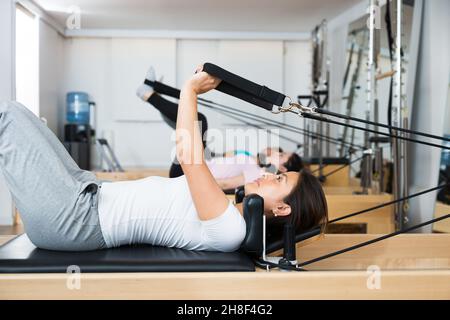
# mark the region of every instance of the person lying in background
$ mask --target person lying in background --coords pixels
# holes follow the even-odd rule
[[[303,163],[301,157],[294,152],[286,152],[279,148],[265,148],[259,153],[255,155],[246,150],[232,150],[220,155],[211,153],[211,157],[206,157],[206,163],[220,187],[224,190],[230,190],[254,181],[261,177],[266,173],[284,173],[290,171],[299,172],[303,167]],[[168,125],[175,129],[175,124],[177,120],[179,105],[164,98],[150,86],[146,84],[141,84],[137,89],[136,93],[139,98],[155,107],[161,114]],[[206,150],[206,133],[208,129],[208,122],[206,116],[198,111],[197,119],[199,123],[202,138],[203,146]],[[181,166],[175,159],[170,168],[169,177],[173,178],[178,177],[184,174]],[[146,75],[147,80],[153,83],[156,79],[154,68],[150,67]]]
[[[268,173],[276,174],[291,171],[299,172],[304,167],[301,158],[295,153],[284,152],[282,148],[265,148],[255,156],[251,153],[245,150],[234,150],[221,155],[210,158],[206,162],[216,180],[220,187],[224,190],[234,189],[247,183],[254,181]]]

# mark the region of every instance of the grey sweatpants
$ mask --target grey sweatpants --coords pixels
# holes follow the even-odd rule
[[[0,169],[4,176],[16,206],[21,215],[26,233],[32,242],[39,248],[54,250],[83,251],[101,249],[106,247],[100,227],[97,202],[100,183],[93,173],[80,169],[54,134],[32,113],[18,102],[0,102]]]

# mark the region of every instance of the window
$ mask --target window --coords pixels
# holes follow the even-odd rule
[[[24,105],[28,108],[39,117],[39,56],[38,51],[39,45],[38,41],[39,31],[38,18],[33,14],[17,3],[16,10],[16,46],[15,50],[16,78],[16,100]]]

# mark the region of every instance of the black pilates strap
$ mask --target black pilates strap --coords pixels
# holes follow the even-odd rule
[[[272,110],[274,105],[281,107],[286,97],[284,94],[277,92],[265,86],[260,85],[241,77],[211,63],[205,63],[202,70],[209,74],[222,80],[222,81],[216,89],[217,90],[263,108],[270,111]]]

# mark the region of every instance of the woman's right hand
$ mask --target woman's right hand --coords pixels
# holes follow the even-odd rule
[[[183,89],[189,89],[194,91],[198,95],[209,91],[216,88],[220,84],[221,80],[217,78],[210,75],[202,70],[204,66],[199,66],[196,71],[196,72],[191,78],[187,80]]]

